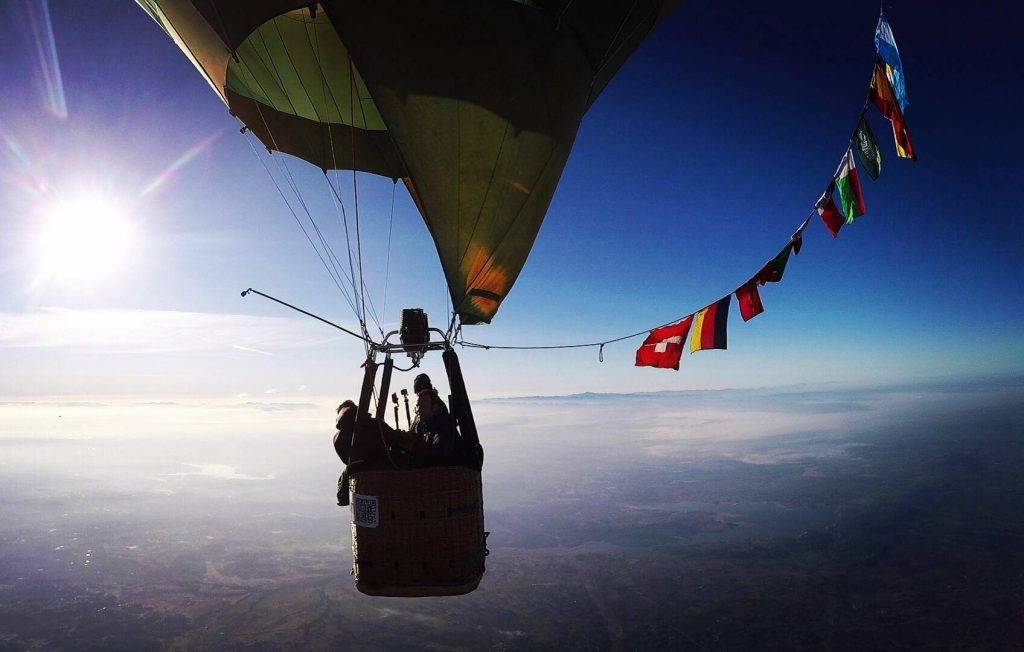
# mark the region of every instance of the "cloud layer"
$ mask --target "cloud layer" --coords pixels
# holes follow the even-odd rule
[[[181,353],[208,352],[228,349],[263,355],[271,354],[276,350],[320,345],[338,340],[317,323],[293,318],[156,310],[83,310],[60,308],[42,308],[35,311],[23,313],[0,313],[0,348],[60,348],[113,353]]]

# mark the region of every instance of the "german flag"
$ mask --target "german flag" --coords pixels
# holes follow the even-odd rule
[[[730,294],[699,311],[695,316],[694,331],[690,341],[690,349],[691,353],[701,350],[714,349],[727,349],[727,323],[732,294]]]

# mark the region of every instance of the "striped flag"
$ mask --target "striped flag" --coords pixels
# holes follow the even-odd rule
[[[730,294],[699,311],[695,317],[694,333],[690,341],[690,352],[712,349],[727,349],[727,326],[728,314],[732,295]]]
[[[840,205],[847,224],[851,224],[855,218],[864,214],[866,209],[861,190],[861,186],[852,151],[848,149],[836,175],[836,184],[840,197]]]
[[[885,64],[880,58],[876,62],[868,93],[868,98],[878,109],[881,114],[891,121],[896,150],[899,157],[916,160],[916,154],[896,95],[885,73]]]

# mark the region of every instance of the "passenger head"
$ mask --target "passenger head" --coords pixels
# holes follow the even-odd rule
[[[354,429],[357,407],[355,403],[350,400],[346,400],[338,406],[336,411],[338,415],[337,424],[337,430],[333,441],[336,452],[341,459],[347,463],[348,451]]]
[[[414,393],[418,394],[423,391],[433,389],[431,381],[428,375],[423,372],[415,377],[413,387]]]

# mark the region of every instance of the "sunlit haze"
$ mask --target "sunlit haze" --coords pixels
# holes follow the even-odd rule
[[[42,207],[40,229],[37,239],[37,255],[43,276],[65,282],[94,282],[122,270],[137,235],[121,208],[112,198],[92,195],[77,197],[55,200]]]

